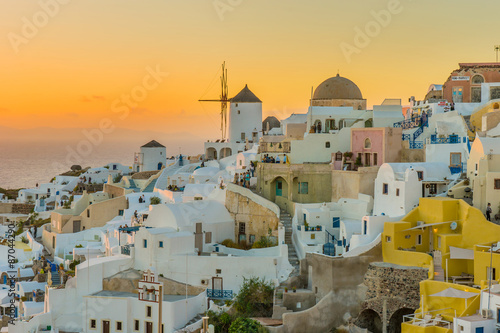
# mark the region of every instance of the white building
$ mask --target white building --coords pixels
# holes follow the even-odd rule
[[[451,182],[451,173],[448,165],[441,163],[384,163],[379,170],[375,181],[374,196],[374,215],[387,215],[393,217],[405,215],[418,206],[419,198],[424,197],[439,195],[447,192],[449,183]]]
[[[229,113],[228,137],[214,142],[205,142],[205,158],[208,160],[218,160],[244,151],[250,149],[253,144],[257,144],[262,134],[262,102],[246,85],[237,95],[230,100]]]
[[[166,164],[167,157],[166,156],[166,147],[154,140],[153,140],[140,147],[140,153],[135,153],[134,164],[133,170],[137,172],[150,171],[161,170]]]

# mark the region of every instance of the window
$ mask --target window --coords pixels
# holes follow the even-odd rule
[[[343,155],[341,152],[337,152],[335,155],[335,161],[342,161]]]
[[[417,235],[416,241],[416,245],[422,245],[422,235]]]
[[[164,246],[163,245],[163,241],[159,241],[159,248],[163,248]]]
[[[488,266],[487,268],[486,266],[487,271],[486,273],[487,277],[487,280],[496,280],[496,268],[494,267],[492,268]]]
[[[240,114],[240,110],[239,111],[238,109],[237,114]]]
[[[385,183],[383,185],[383,194],[386,195],[388,194],[388,185],[389,184]]]
[[[315,239],[315,234],[313,233],[310,234],[310,239]]]
[[[484,83],[484,77],[483,79],[482,75],[477,74],[472,77],[472,84],[479,84]]]
[[[373,153],[373,165],[376,166],[378,165],[378,155],[377,153]]]
[[[203,197],[197,196],[196,197],[195,195],[194,200],[197,201],[203,200]]]
[[[400,190],[398,187],[396,190],[396,196],[399,196],[400,194]]]
[[[328,141],[326,142],[325,143],[325,148],[330,148],[330,142]]]
[[[95,319],[90,319],[90,328],[92,329],[96,329],[97,325],[97,323]]]
[[[235,106],[238,107],[238,103],[235,103]]]
[[[119,216],[123,216],[124,214],[124,210],[119,210],[118,214]]]
[[[151,306],[147,306],[146,309],[146,317],[151,318],[152,316],[152,308]]]
[[[450,166],[454,167],[461,166],[461,153],[450,153]]]
[[[245,134],[243,131],[241,134],[241,140],[244,141],[246,137],[245,138]]]
[[[134,331],[139,331],[140,324],[139,320],[134,320]]]
[[[91,210],[87,209],[87,218],[90,218],[90,211]]]
[[[220,269],[216,269],[216,274],[221,274],[222,270]]]
[[[249,239],[250,244],[253,244],[255,241],[255,235],[251,235],[250,234]]]
[[[367,149],[371,149],[371,140],[368,138],[365,139],[364,148]]]
[[[429,194],[433,194],[433,195],[437,194],[437,184],[429,184]]]
[[[494,189],[500,189],[500,179],[494,179]]]
[[[391,237],[390,236],[386,236],[386,242],[391,242]]]
[[[299,182],[298,191],[299,194],[308,194],[308,182]]]
[[[481,101],[481,88],[480,86],[478,87],[471,87],[471,103],[480,103]]]
[[[371,164],[371,154],[369,153],[365,153],[365,166],[370,166]]]
[[[206,232],[205,235],[205,243],[208,244],[212,242],[212,233],[210,232]]]
[[[116,324],[116,331],[122,331],[122,323],[121,321],[117,321]]]
[[[339,228],[340,226],[340,217],[333,217],[332,220],[333,220],[332,223],[333,221],[332,226],[334,228]]]
[[[418,179],[420,181],[424,180],[423,179],[423,171],[417,171]]]
[[[246,233],[245,231],[246,227],[245,229],[245,223],[243,222],[239,222],[239,232],[240,234],[244,234]]]
[[[143,239],[143,248],[147,248],[147,239]]]

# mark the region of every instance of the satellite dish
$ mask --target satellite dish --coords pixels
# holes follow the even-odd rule
[[[456,230],[458,226],[457,222],[453,221],[455,222],[452,222],[450,225],[450,229],[452,230]]]

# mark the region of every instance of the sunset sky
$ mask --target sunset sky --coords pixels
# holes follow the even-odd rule
[[[96,127],[103,118],[110,118],[117,127],[168,132],[183,129],[206,138],[218,137],[218,105],[198,102],[199,98],[217,98],[219,93],[218,71],[223,60],[227,63],[230,96],[237,94],[246,84],[263,102],[264,116],[273,115],[283,119],[293,112],[305,112],[312,87],[339,72],[359,86],[369,106],[381,103],[384,98],[401,98],[405,103],[411,95],[422,99],[431,83],[442,84],[459,62],[490,62],[495,60],[494,45],[500,43],[500,37],[496,36],[500,3],[496,1],[430,0],[350,1],[326,0],[73,0],[0,0],[0,126],[19,128],[50,127]],[[112,110],[116,100],[141,85],[148,72],[147,67],[169,73],[126,117]],[[340,45],[355,46],[356,30],[374,26],[374,13],[397,7],[397,13],[391,15],[377,31],[371,31],[370,41],[348,59],[344,55]]]

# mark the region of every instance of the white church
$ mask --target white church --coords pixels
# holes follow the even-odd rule
[[[208,160],[218,160],[244,151],[250,149],[253,144],[258,144],[259,140],[262,135],[262,102],[246,85],[236,96],[230,99],[228,132],[229,134],[228,138],[216,140],[215,142],[205,142],[205,158]]]

